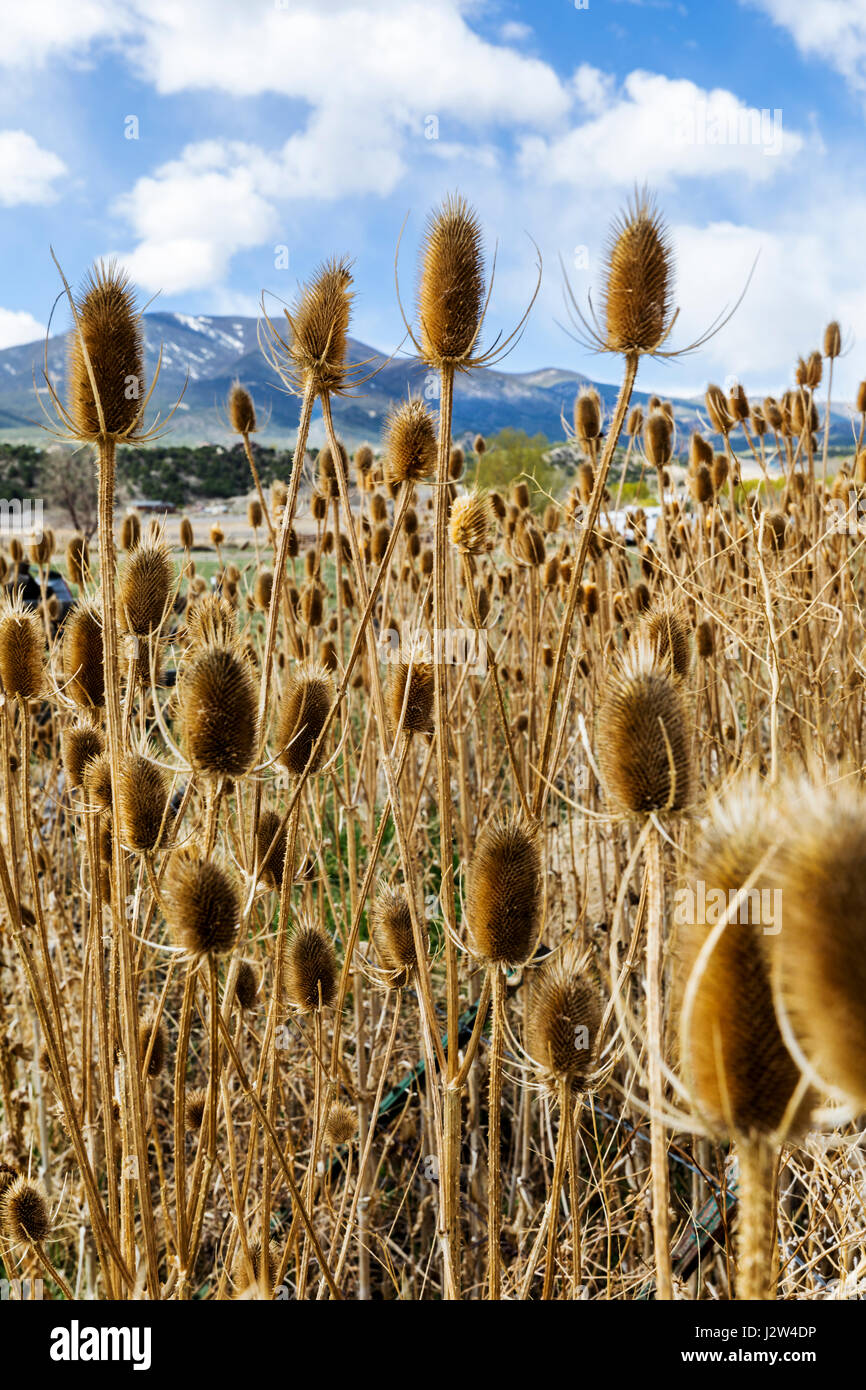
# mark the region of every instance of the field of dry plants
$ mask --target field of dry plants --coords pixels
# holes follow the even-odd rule
[[[689,439],[688,494],[676,495],[666,471],[681,442],[666,402],[631,403],[641,359],[697,349],[676,342],[675,253],[651,199],[638,193],[611,230],[597,317],[571,297],[574,331],[622,370],[619,400],[608,418],[591,388],[575,400],[573,430],[584,459],[568,497],[544,497],[522,476],[505,496],[470,486],[485,440],[465,454],[450,439],[453,378],[501,357],[512,340],[484,341],[490,274],[475,213],[456,197],[430,215],[421,242],[410,343],[441,381],[437,414],[410,397],[394,411],[380,449],[348,454],[332,429],[332,398],[362,387],[373,365],[346,361],[353,278],[347,261],[324,263],[288,311],[262,315],[261,348],[299,408],[298,461],[318,404],[328,438],[310,478],[300,465],[266,496],[255,470],[255,405],[241,383],[226,402],[256,488],[243,564],[223,562],[218,524],[208,538],[219,567],[215,585],[196,573],[189,520],[177,545],[114,506],[117,444],[152,439],[168,422],[150,419],[135,291],[112,265],[99,265],[66,300],[72,326],[67,398],[50,391],[49,428],[91,450],[100,481],[98,546],[73,537],[63,560],[78,601],[61,626],[51,602],[29,609],[14,595],[18,565],[50,565],[56,539],[6,541],[0,626],[0,1259],[7,1280],[42,1278],[46,1299],[692,1300],[861,1298],[866,1280],[866,1167],[857,1116],[866,1106],[866,838],[862,490],[866,485],[866,382],[853,413],[851,460],[830,475],[826,426],[842,333],[833,322],[781,400],[707,388],[704,430]],[[638,510],[629,545],[612,518],[627,460],[641,459],[665,506],[652,539]],[[759,465],[759,486],[743,487],[745,461]]]

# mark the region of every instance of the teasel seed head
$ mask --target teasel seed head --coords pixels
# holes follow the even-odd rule
[[[23,1242],[28,1244],[41,1243],[50,1231],[50,1219],[48,1201],[42,1184],[21,1174],[6,1187],[0,1199],[0,1224],[7,1239],[13,1242]]]
[[[802,1052],[823,1081],[843,1092],[860,1112],[866,1105],[866,892],[862,868],[866,847],[866,806],[861,789],[843,781],[828,789],[803,783],[783,788],[780,796],[788,816],[794,810],[774,868],[774,880],[781,893],[784,914],[783,931],[762,937],[785,1009]]]
[[[564,1081],[577,1090],[585,1090],[595,1069],[602,1010],[598,989],[588,970],[587,960],[570,943],[542,966],[531,993],[526,1046],[541,1075],[552,1085]]]
[[[87,764],[102,753],[104,749],[104,740],[101,732],[97,726],[83,719],[64,729],[61,735],[61,747],[63,763],[71,785],[77,788],[82,786]]]
[[[683,679],[688,673],[691,660],[691,631],[687,613],[683,607],[670,603],[666,603],[647,616],[646,629],[658,665],[664,665],[676,679]]]
[[[291,313],[285,312],[291,332],[289,347],[290,369],[302,387],[308,387],[318,394],[325,391],[338,395],[345,390],[347,370],[346,361],[347,338],[352,299],[350,262],[345,258],[333,258],[318,269],[309,284],[305,286]]]
[[[281,828],[281,817],[273,810],[262,810],[259,819],[257,835],[257,849],[260,877],[277,890],[282,886],[285,865],[286,847],[286,828]],[[275,844],[274,837],[280,832]]]
[[[745,783],[714,804],[693,856],[691,871],[694,885],[704,884],[703,895],[689,884],[682,911],[696,920],[680,924],[676,947],[680,1017],[680,1049],[687,1082],[700,1112],[716,1132],[730,1136],[771,1136],[777,1133],[800,1080],[800,1072],[785,1045],[777,1021],[761,926],[756,925],[746,897],[731,910],[729,894],[738,894],[753,876],[756,890],[777,879],[771,852],[776,832],[774,810],[757,784]],[[685,1009],[689,981],[703,945],[727,913],[729,922],[722,931],[702,973],[695,977],[692,1010]],[[802,1105],[794,1127],[794,1138],[806,1109]],[[785,936],[788,931],[788,902],[785,898]]]
[[[661,347],[671,328],[674,271],[672,250],[664,221],[645,190],[636,193],[628,207],[613,225],[608,242],[603,293],[603,307],[605,323],[604,344],[606,350],[621,353],[653,353]]]
[[[326,442],[320,450],[317,461],[318,467],[318,483],[321,495],[327,498],[335,498],[339,496],[339,488],[337,472],[337,466],[330,442]],[[346,448],[341,440],[337,440],[338,460],[343,476],[347,478],[349,461]]]
[[[437,439],[435,423],[423,400],[411,397],[390,411],[386,426],[385,453],[385,475],[389,484],[394,486],[423,480],[434,472],[437,454]]]
[[[599,710],[597,732],[599,763],[606,790],[615,807],[627,815],[642,816],[655,811],[680,811],[688,805],[692,789],[690,735],[686,705],[678,685],[666,666],[658,663],[648,636],[639,634],[606,684]]]
[[[465,456],[463,448],[458,445],[453,445],[450,451],[448,469],[448,476],[453,481],[457,481],[462,477],[465,464]]]
[[[778,509],[773,509],[766,512],[764,519],[764,546],[775,552],[781,551],[785,546],[788,527],[788,517],[784,512]]]
[[[370,936],[389,975],[390,983],[395,987],[408,984],[416,967],[417,962],[410,907],[405,891],[382,885],[370,907],[369,914]]]
[[[90,758],[85,764],[83,771],[83,785],[88,801],[100,810],[111,811],[112,803],[111,766],[107,751]]]
[[[249,770],[255,760],[258,732],[256,683],[250,662],[236,644],[212,641],[190,648],[179,671],[177,699],[180,716],[181,745],[194,771],[205,776],[239,777]]]
[[[129,849],[149,853],[157,847],[166,821],[168,796],[165,774],[156,763],[142,753],[128,752],[122,756],[116,791],[118,820],[122,841]]]
[[[278,712],[276,734],[280,762],[295,776],[301,775],[307,768],[316,742],[331,708],[334,694],[331,676],[327,670],[316,663],[307,662],[299,665],[287,681]],[[318,771],[325,759],[325,750],[322,746],[309,770],[312,774]]]
[[[149,537],[132,548],[125,557],[118,576],[118,603],[125,620],[125,630],[139,637],[145,637],[160,628],[168,605],[173,575],[173,567],[169,549],[161,533],[158,537]]]
[[[666,413],[660,410],[655,410],[647,418],[644,428],[644,446],[648,462],[657,469],[665,467],[670,461],[672,454],[672,429],[670,420]]]
[[[484,308],[485,284],[481,227],[476,215],[462,198],[450,195],[428,220],[422,248],[417,308],[420,347],[423,359],[435,368],[450,365],[460,370],[471,365],[471,354],[476,346]]]
[[[582,386],[574,402],[574,425],[575,435],[582,448],[588,448],[601,434],[601,399],[595,387]]]
[[[207,1109],[207,1091],[203,1089],[194,1089],[187,1092],[185,1099],[185,1127],[188,1132],[198,1132],[202,1127]]]
[[[397,662],[390,667],[386,692],[386,708],[391,729],[394,733],[402,721],[402,728],[405,733],[422,734],[431,731],[435,688],[433,664],[414,655],[410,662]],[[408,680],[408,697],[406,691]]]
[[[86,538],[80,534],[76,534],[67,542],[66,553],[67,570],[71,581],[79,588],[83,586],[90,567],[89,556],[89,548]]]
[[[194,547],[194,533],[192,525],[188,517],[184,516],[181,520],[179,530],[179,535],[180,545],[186,550],[192,550]]]
[[[186,621],[188,646],[192,649],[213,643],[220,644],[231,644],[238,638],[238,625],[235,611],[222,595],[205,591],[187,611]]]
[[[714,649],[714,635],[712,622],[708,620],[703,620],[697,625],[695,633],[697,654],[702,659],[707,659],[712,656]]]
[[[102,707],[105,699],[102,619],[98,602],[92,598],[78,602],[69,613],[64,625],[62,645],[62,668],[66,693],[80,707]]]
[[[490,547],[490,531],[492,523],[490,502],[487,494],[474,490],[464,495],[457,497],[451,507],[449,519],[449,536],[452,545],[463,554],[478,555],[485,553]]]
[[[167,1051],[167,1037],[164,1023],[161,1018],[156,1027],[147,1075],[152,1080],[158,1078],[165,1066]],[[144,1063],[151,1041],[151,1036],[154,1032],[155,1012],[151,1011],[142,1017],[139,1024],[139,1051],[140,1063]]]
[[[543,563],[545,556],[545,548],[543,534],[532,521],[527,518],[521,520],[515,531],[512,547],[515,558],[522,564],[529,567],[538,567]]]
[[[717,493],[721,491],[727,481],[729,474],[729,463],[726,455],[722,453],[715,453],[711,470],[711,478],[714,491]]]
[[[245,1011],[251,1011],[255,1009],[258,1001],[259,983],[259,975],[255,966],[247,960],[242,960],[239,966],[236,983],[236,999],[241,1009]]]
[[[340,1102],[335,1102],[330,1107],[325,1126],[325,1139],[327,1144],[333,1148],[351,1143],[357,1134],[358,1126],[356,1112],[349,1106]]]
[[[144,372],[144,338],[141,317],[135,306],[134,290],[125,274],[112,262],[99,262],[91,269],[75,302],[77,324],[69,336],[68,389],[68,412],[77,436],[83,440],[96,440],[101,437],[132,440],[142,432],[140,414],[147,395]],[[99,405],[94,395],[94,381]]]
[[[165,899],[167,920],[175,943],[193,958],[223,954],[233,949],[239,929],[240,903],[236,887],[228,872],[214,860],[201,857],[196,851],[186,848],[173,852],[166,877]]]
[[[25,700],[36,699],[42,692],[44,679],[43,658],[44,637],[38,615],[24,606],[21,591],[17,590],[11,599],[7,590],[0,601],[0,688],[8,697],[19,697]]]
[[[705,464],[701,463],[696,468],[689,478],[689,490],[694,501],[699,504],[706,504],[712,501],[714,494],[711,472]]]
[[[467,878],[467,926],[471,945],[477,956],[488,963],[515,966],[527,960],[534,950],[540,927],[543,889],[540,836],[538,827],[517,816],[507,816],[488,823],[479,835],[469,863]]]
[[[727,400],[721,388],[713,383],[709,383],[705,395],[705,404],[712,427],[715,432],[726,436],[730,431],[734,423],[730,413]]]
[[[285,947],[282,971],[282,984],[288,1004],[301,1012],[309,1012],[329,1007],[334,1001],[337,991],[338,967],[332,940],[326,932],[312,921],[302,920],[296,924],[289,934]]]
[[[708,469],[712,464],[713,458],[713,446],[696,430],[690,435],[689,452],[689,467],[691,471],[697,472],[701,465],[705,465]]]
[[[236,381],[230,389],[228,400],[228,412],[230,425],[233,431],[242,436],[246,436],[256,431],[256,414],[254,404],[249,391]]]

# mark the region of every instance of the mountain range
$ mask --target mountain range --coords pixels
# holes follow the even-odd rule
[[[150,382],[161,347],[162,357],[159,378],[146,416],[165,418],[180,398],[169,427],[173,441],[185,444],[226,443],[232,438],[225,415],[226,395],[236,379],[251,391],[258,412],[260,441],[272,444],[290,444],[297,426],[299,399],[286,391],[258,347],[258,319],[238,316],[200,316],[155,312],[144,315],[147,378]],[[506,426],[558,440],[566,436],[562,418],[571,421],[575,396],[582,385],[596,384],[609,418],[615,403],[618,386],[595,382],[577,372],[555,368],[520,373],[485,367],[456,377],[453,418],[455,438],[494,434]],[[360,375],[375,374],[350,395],[333,400],[333,414],[338,431],[350,449],[365,441],[377,445],[390,409],[409,392],[426,397],[436,407],[436,375],[418,359],[401,352],[391,357],[357,340],[348,339],[348,361],[365,364]],[[47,340],[0,350],[0,441],[37,443],[47,437],[38,429],[44,418],[36,396],[52,412],[43,373],[47,356],[48,376],[62,401],[66,387],[66,335],[55,335]],[[705,418],[702,399],[673,400],[680,439]],[[851,441],[850,416],[841,408],[832,414],[831,439],[845,448]],[[321,415],[317,408],[309,440],[314,445],[323,442]],[[633,402],[645,404],[648,393],[636,391]]]

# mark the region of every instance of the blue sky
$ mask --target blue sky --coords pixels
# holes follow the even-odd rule
[[[356,259],[356,337],[391,350],[403,335],[393,287],[394,247],[405,217],[400,283],[411,304],[417,247],[427,209],[456,188],[474,203],[498,257],[489,333],[516,323],[534,286],[534,237],[544,256],[544,282],[527,330],[506,365],[516,370],[562,364],[615,380],[618,364],[589,356],[563,332],[561,255],[579,297],[597,285],[606,227],[637,181],[653,186],[672,228],[678,263],[679,343],[696,336],[738,294],[759,252],[753,284],[737,316],[698,357],[642,367],[642,386],[682,395],[733,376],[760,393],[787,385],[795,356],[819,345],[827,319],[839,317],[851,348],[836,373],[844,396],[866,375],[866,287],[862,230],[866,225],[866,0],[591,0],[584,9],[568,0],[191,0],[31,0],[5,13],[0,69],[0,347],[31,339],[44,329],[58,286],[49,244],[75,282],[95,256],[115,253],[127,263],[145,299],[159,291],[158,307],[192,313],[254,313],[262,289],[290,299],[297,284],[326,254],[348,252]]]

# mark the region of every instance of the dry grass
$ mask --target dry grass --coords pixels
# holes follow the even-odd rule
[[[623,358],[623,390],[609,420],[592,392],[575,402],[575,433],[585,457],[573,495],[549,500],[539,527],[530,480],[516,479],[511,497],[482,498],[466,486],[449,425],[452,376],[480,365],[486,280],[477,222],[462,202],[447,203],[427,227],[415,340],[443,381],[438,419],[413,401],[393,416],[383,452],[348,457],[332,430],[329,399],[361,379],[344,354],[352,297],[349,265],[330,261],[262,342],[272,366],[300,399],[299,460],[316,399],[330,439],[313,478],[294,474],[265,498],[249,444],[256,407],[237,385],[227,411],[249,454],[255,491],[244,535],[213,527],[207,567],[193,559],[188,527],[166,540],[114,514],[114,446],[120,437],[148,438],[144,418],[120,405],[114,375],[142,367],[132,291],[101,267],[75,302],[81,335],[62,429],[93,442],[100,471],[99,557],[71,548],[80,607],[58,636],[47,611],[0,610],[0,1261],[7,1276],[43,1275],[52,1297],[350,1299],[860,1297],[866,1274],[866,1210],[858,1109],[864,1098],[864,935],[858,852],[864,836],[863,533],[836,521],[830,497],[860,497],[863,460],[827,479],[820,355],[803,360],[797,388],[779,403],[707,391],[714,441],[692,441],[689,485],[667,503],[655,541],[628,548],[611,523],[614,452],[622,432],[661,490],[674,448],[667,405],[628,411],[641,354],[673,350],[673,251],[654,207],[642,198],[614,229],[596,345]],[[738,478],[756,464],[762,483],[747,495]],[[783,916],[740,917],[777,900]],[[832,364],[840,336],[828,330],[823,357]],[[13,585],[20,551],[4,558]]]

